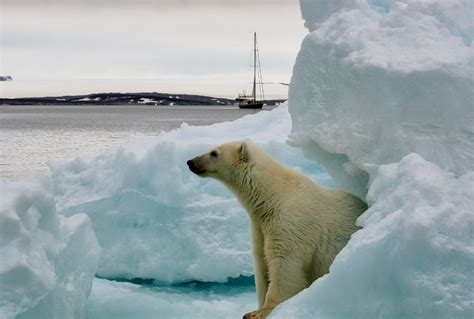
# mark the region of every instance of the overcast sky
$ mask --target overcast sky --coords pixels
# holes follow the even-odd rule
[[[221,5],[223,4],[228,5],[239,5],[276,4],[294,4],[298,2],[298,0],[230,0],[2,0],[1,3],[4,4],[14,5],[21,4],[63,4],[67,3],[80,4],[89,4],[93,3],[98,4],[110,4],[114,5],[121,4],[129,4],[133,5],[142,4],[149,4],[158,5],[162,4],[169,5],[193,5],[197,4],[200,5],[204,4]]]
[[[232,97],[245,88],[249,89],[252,37],[254,30],[258,33],[264,80],[270,82],[289,82],[293,64],[305,32],[297,0],[252,1],[248,0],[173,0],[0,0],[1,38],[0,75],[12,75],[14,82],[0,82],[1,96],[30,96],[108,91],[163,91],[179,93],[196,93]],[[277,85],[267,85],[266,92],[273,97],[285,97],[287,88]]]

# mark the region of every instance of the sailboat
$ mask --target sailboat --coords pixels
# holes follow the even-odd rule
[[[238,103],[240,109],[261,109],[264,104],[264,95],[262,79],[261,69],[257,43],[257,36],[255,31],[254,33],[254,37],[253,60],[253,78],[252,95],[246,95],[245,90],[241,95],[240,93],[236,99]],[[257,88],[259,89],[260,99],[257,99]]]

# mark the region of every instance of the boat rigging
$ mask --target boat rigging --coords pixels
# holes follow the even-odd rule
[[[245,94],[245,90],[241,95],[240,93],[236,99],[238,103],[240,109],[260,109],[263,107],[265,99],[264,93],[262,76],[260,60],[258,47],[257,42],[257,36],[255,31],[254,33],[254,37],[253,60],[253,80],[252,93],[250,96]],[[257,100],[257,88],[259,97]]]

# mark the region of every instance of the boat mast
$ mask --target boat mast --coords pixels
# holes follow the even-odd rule
[[[254,71],[253,88],[252,93],[253,101],[256,102],[256,75],[257,53],[256,40],[257,42],[256,32],[254,32],[254,64],[253,62],[254,67]]]

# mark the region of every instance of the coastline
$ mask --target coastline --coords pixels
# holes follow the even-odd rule
[[[142,93],[97,93],[81,95],[51,96],[53,97],[33,97],[11,98],[0,98],[0,105],[214,105],[218,106],[227,105],[233,105],[236,103],[234,99],[212,97],[210,96],[182,94],[174,94],[151,92],[146,92]],[[269,100],[265,101],[266,105],[275,105],[284,102],[284,99],[277,99],[275,100]]]

